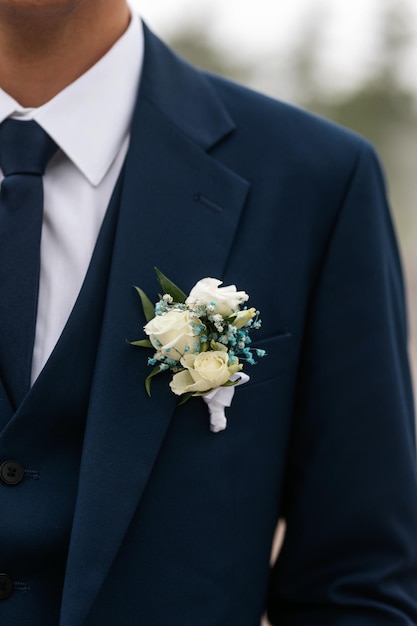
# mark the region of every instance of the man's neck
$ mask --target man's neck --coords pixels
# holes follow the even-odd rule
[[[45,103],[80,76],[99,60],[119,38],[127,28],[130,18],[130,11],[124,0],[52,0],[48,3],[36,2],[17,0],[0,0],[0,87],[16,100],[24,107],[37,107]]]

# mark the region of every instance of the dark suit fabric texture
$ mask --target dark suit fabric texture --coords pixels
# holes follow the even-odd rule
[[[74,515],[62,566],[63,586],[60,617],[51,617],[36,586],[48,574],[48,559],[26,580],[17,567],[12,575],[26,583],[35,615],[6,621],[7,604],[27,601],[20,591],[0,604],[0,624],[7,626],[46,625],[83,626],[258,626],[266,605],[275,626],[411,626],[417,624],[417,487],[412,393],[406,351],[406,323],[401,270],[380,168],[372,147],[360,137],[298,109],[270,99],[188,66],[145,29],[145,60],[121,187],[120,204],[102,320],[99,324],[88,388],[82,443],[71,452],[68,502]],[[198,397],[179,407],[164,375],[155,380],[150,399],[142,382],[149,373],[146,353],[125,342],[140,338],[145,321],[134,285],[138,285],[150,296],[157,296],[156,265],[186,292],[205,275],[218,278],[250,293],[249,304],[261,309],[263,327],[253,335],[254,344],[268,354],[247,370],[252,380],[236,391],[225,432],[210,433],[207,405]],[[25,467],[38,468],[28,439],[37,417],[36,393],[71,404],[71,386],[58,369],[35,384],[26,401],[33,412],[31,426],[8,440],[7,458],[19,456]],[[62,484],[51,482],[49,498],[40,509],[25,493],[26,477],[13,495],[27,521],[28,543],[32,517],[55,516]],[[287,528],[284,546],[273,569],[269,563],[271,544],[278,517],[285,517]],[[44,434],[52,459],[57,453],[48,433]],[[85,372],[73,369],[73,379],[81,379]],[[51,608],[60,600],[51,589]],[[70,347],[61,360],[72,359]],[[1,461],[6,453],[0,438]]]

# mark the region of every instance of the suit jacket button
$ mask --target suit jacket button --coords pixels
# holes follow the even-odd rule
[[[4,483],[8,485],[15,485],[19,484],[22,480],[24,476],[24,469],[20,462],[11,460],[9,460],[0,465],[0,480]]]
[[[14,590],[14,585],[12,580],[7,574],[1,573],[0,574],[0,600],[9,598],[12,594]]]

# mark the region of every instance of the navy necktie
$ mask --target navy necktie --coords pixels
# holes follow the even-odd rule
[[[42,178],[48,162],[57,148],[56,144],[36,122],[7,119],[0,126],[0,167],[4,176],[0,191],[0,367],[3,380],[15,409],[24,398],[30,387],[30,382],[37,309],[40,265],[40,246],[43,212],[43,185]]]

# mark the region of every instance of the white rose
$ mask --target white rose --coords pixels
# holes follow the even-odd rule
[[[186,354],[181,360],[181,365],[186,369],[174,375],[170,385],[172,391],[177,395],[181,395],[188,392],[197,393],[205,392],[218,387],[226,383],[234,373],[240,370],[242,366],[235,357],[233,364],[229,363],[229,357],[227,351],[223,350],[209,351],[197,354]]]
[[[188,352],[194,353],[199,351],[200,347],[200,341],[198,335],[194,334],[193,324],[201,324],[199,319],[190,317],[190,311],[173,309],[163,314],[156,316],[144,326],[144,330],[155,349],[163,355],[175,361],[179,361],[182,356]]]
[[[227,317],[238,310],[240,305],[248,300],[249,296],[243,291],[237,291],[236,286],[232,285],[221,287],[222,281],[212,278],[204,278],[196,283],[186,300],[186,305],[207,305],[214,304],[214,313]]]

